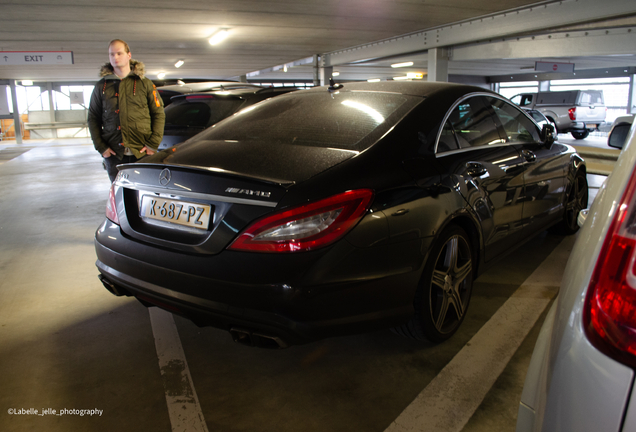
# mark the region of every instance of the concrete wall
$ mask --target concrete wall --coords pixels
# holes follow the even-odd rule
[[[32,138],[40,138],[45,139],[54,138],[85,137],[89,136],[87,128],[64,128],[62,129],[39,129],[30,131]],[[85,122],[87,117],[87,110],[60,110],[55,112],[55,121],[60,122]],[[36,123],[47,123],[51,121],[50,115],[50,111],[33,111],[29,113],[29,122]]]

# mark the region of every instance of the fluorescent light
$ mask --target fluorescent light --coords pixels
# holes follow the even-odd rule
[[[33,85],[33,81],[29,80],[22,80],[21,83],[23,86],[31,86]]]
[[[287,72],[288,70],[288,68],[286,64],[285,64],[283,68],[284,72]]]
[[[423,73],[411,72],[413,73],[407,73],[407,78],[410,79],[423,79]]]
[[[158,74],[157,77],[158,79],[162,79],[165,78],[166,74],[162,72]]]
[[[178,60],[180,61],[176,62],[174,66],[177,68],[180,68],[184,63],[184,61],[182,60]]]
[[[334,77],[339,76],[340,74],[340,72],[333,72],[332,75]]]
[[[367,82],[379,82],[382,80],[380,79],[368,79]]]
[[[393,80],[405,80],[410,79],[406,76],[401,76],[397,77],[393,77]]]
[[[230,31],[226,29],[222,29],[217,32],[208,40],[211,45],[215,45],[221,42],[226,39]]]
[[[414,63],[412,62],[401,62],[403,63],[399,63],[393,64],[390,66],[393,68],[397,68],[413,66]]]

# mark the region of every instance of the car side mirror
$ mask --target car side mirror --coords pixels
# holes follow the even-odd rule
[[[541,131],[541,137],[540,135],[541,140],[545,145],[545,146],[549,148],[555,141],[555,133],[553,125],[549,124],[544,124]]]
[[[626,141],[627,137],[632,125],[627,123],[620,123],[612,128],[608,137],[608,145],[613,148],[622,149]]]

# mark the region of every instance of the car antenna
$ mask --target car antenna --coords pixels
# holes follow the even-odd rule
[[[332,76],[329,80],[330,85],[328,89],[330,90],[328,91],[335,91],[340,89],[344,87],[343,84],[336,84]]]

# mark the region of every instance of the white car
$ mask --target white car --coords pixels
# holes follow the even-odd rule
[[[518,413],[517,432],[543,431],[578,432],[625,432],[636,431],[636,393],[632,398],[636,364],[636,130],[632,126],[626,135],[625,145],[613,171],[601,188],[586,218],[583,211],[578,222],[583,225],[565,270],[559,295],[548,313],[536,344],[527,375]]]

